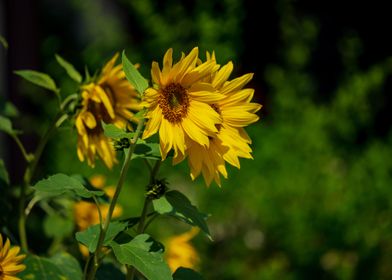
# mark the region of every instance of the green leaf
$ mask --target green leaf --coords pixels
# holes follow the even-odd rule
[[[50,260],[61,270],[62,274],[67,278],[64,279],[76,280],[80,279],[81,280],[83,276],[83,273],[79,263],[74,257],[64,251],[53,256]]]
[[[207,215],[200,213],[198,209],[193,205],[187,197],[178,191],[173,190],[173,191],[166,192],[165,196],[153,201],[154,208],[159,214],[163,214],[173,216],[180,219],[189,224],[193,226],[197,226],[211,239],[210,233],[207,225],[206,220]]]
[[[12,126],[11,120],[3,116],[0,116],[0,131],[2,131],[10,135],[15,135],[19,133],[19,131],[13,129]]]
[[[143,77],[133,64],[129,61],[125,54],[124,50],[122,54],[122,59],[123,69],[125,73],[125,75],[127,79],[134,87],[140,94],[143,94],[146,89],[148,88],[148,84],[147,80]]]
[[[4,186],[8,186],[10,182],[9,180],[9,176],[3,160],[1,158],[0,161],[0,187]]]
[[[82,81],[82,77],[80,73],[74,68],[74,66],[60,56],[61,55],[56,54],[55,56],[57,61],[66,71],[70,78],[79,83],[83,82]]]
[[[8,101],[5,101],[4,98],[0,97],[0,114],[6,117],[17,117],[19,114],[18,110],[15,105]]]
[[[58,93],[58,90],[55,83],[53,79],[48,75],[47,74],[32,70],[19,70],[13,72],[30,82],[34,84],[57,93]]]
[[[73,220],[66,217],[62,217],[62,216],[57,214],[53,214],[46,217],[44,221],[43,226],[45,232],[48,237],[59,238],[63,238],[67,236],[71,235],[72,232],[74,228],[74,222]]]
[[[76,179],[71,177],[64,174],[59,173],[51,176],[38,182],[34,187],[36,190],[36,196],[43,198],[47,198],[61,195],[65,194],[73,196],[77,196],[86,198],[90,198],[94,196],[100,196],[104,195],[104,191],[91,191],[84,187],[81,182]]]
[[[61,269],[48,258],[43,258],[30,254],[29,253],[23,263],[26,265],[26,269],[18,274],[18,278],[29,280],[73,280],[72,278],[68,278],[61,270]]]
[[[81,232],[77,232],[75,236],[78,241],[88,247],[89,251],[92,253],[94,253],[96,249],[99,237],[100,231],[100,225],[94,225]],[[109,242],[113,240],[118,234],[127,228],[127,223],[124,223],[117,221],[110,223],[103,243],[105,246],[109,244]]]
[[[189,268],[179,267],[175,272],[173,275],[173,279],[176,280],[203,280],[203,277],[197,272]]]
[[[129,242],[124,244],[119,244],[114,241],[113,240],[110,244],[118,261],[123,264],[127,264],[133,266],[148,279],[155,280],[172,280],[171,272],[168,266],[164,261],[163,256],[161,252],[154,252],[150,250],[154,242],[148,234],[142,234],[137,236]]]
[[[161,155],[159,145],[158,143],[149,143],[145,142],[136,145],[135,148],[134,152],[132,156],[132,159],[139,158],[151,159],[155,160],[159,160],[161,159]]]
[[[7,48],[8,50],[8,43],[6,39],[4,37],[0,35],[0,44],[2,44],[6,50]]]
[[[104,130],[104,135],[107,137],[115,139],[126,138],[130,139],[131,138],[133,137],[134,133],[132,132],[126,132],[116,126],[112,124],[107,124],[103,122],[102,121],[102,125]]]

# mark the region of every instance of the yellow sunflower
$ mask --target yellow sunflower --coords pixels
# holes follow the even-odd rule
[[[93,167],[95,163],[96,154],[103,161],[108,168],[111,168],[116,161],[114,149],[108,138],[104,136],[101,121],[109,124],[113,124],[122,129],[126,127],[131,128],[128,121],[138,122],[132,111],[136,111],[141,109],[141,105],[137,98],[137,93],[126,79],[121,64],[114,66],[118,57],[117,53],[103,68],[96,82],[92,82],[86,85],[82,86],[82,98],[81,109],[76,117],[75,123],[78,134],[78,144],[77,153],[80,160],[83,161],[86,159],[88,164]]]
[[[222,94],[223,98],[210,105],[219,115],[222,119],[222,123],[216,125],[218,131],[212,136],[208,138],[210,142],[208,146],[199,144],[198,142],[191,139],[186,139],[188,161],[191,171],[191,178],[194,180],[201,172],[207,185],[209,186],[213,179],[220,187],[220,175],[227,179],[227,172],[225,166],[225,161],[234,166],[240,168],[239,158],[252,158],[250,145],[251,141],[243,127],[255,122],[260,118],[255,113],[262,108],[260,104],[250,102],[254,94],[254,90],[249,88],[242,88],[252,79],[253,74],[249,73],[232,80],[228,80],[233,70],[233,64],[230,62],[213,73],[204,80],[210,82],[214,88]],[[211,55],[207,54],[207,61],[211,61],[215,62],[215,54]]]
[[[165,242],[165,258],[172,272],[174,272],[180,267],[184,267],[193,269],[197,268],[200,262],[200,258],[197,251],[190,241],[199,231],[199,229],[194,227],[189,231],[180,235],[172,237]]]
[[[24,264],[20,264],[25,257],[25,255],[18,255],[21,247],[17,246],[10,247],[10,241],[7,239],[5,243],[3,243],[3,239],[0,233],[0,280],[20,280],[20,278],[16,277],[16,274],[22,271],[26,268]]]
[[[156,61],[152,63],[151,75],[154,86],[146,90],[144,98],[149,108],[147,115],[148,120],[143,135],[144,139],[151,136],[159,131],[160,147],[162,158],[164,160],[170,150],[174,148],[174,159],[183,158],[186,148],[186,138],[189,138],[208,148],[209,144],[209,137],[214,136],[217,132],[217,125],[221,123],[221,116],[211,106],[222,99],[223,95],[217,92],[215,88],[209,83],[202,80],[213,72],[219,67],[212,60],[202,63],[198,63],[198,48],[196,47],[187,55],[183,54],[179,61],[173,65],[172,53],[172,49],[169,49],[164,56],[162,71]]]

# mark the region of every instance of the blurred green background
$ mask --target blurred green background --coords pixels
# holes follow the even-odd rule
[[[199,46],[203,57],[206,50],[215,50],[219,63],[234,62],[236,76],[253,71],[256,75],[250,86],[256,89],[255,100],[264,105],[260,113],[261,120],[247,129],[253,141],[254,160],[241,160],[241,170],[229,168],[229,179],[224,181],[221,189],[214,185],[207,189],[201,179],[191,182],[186,163],[173,168],[167,161],[161,173],[170,183],[171,188],[186,192],[203,212],[211,214],[209,221],[214,243],[199,235],[194,242],[202,258],[200,270],[206,279],[392,279],[392,128],[391,103],[392,45],[388,29],[392,18],[384,6],[378,4],[366,5],[354,1],[319,3],[315,1],[264,1],[216,0],[204,1],[102,0],[34,1],[10,0],[3,3],[5,35],[9,42],[9,48],[5,55],[9,83],[5,87],[9,97],[25,114],[17,119],[17,126],[27,131],[24,140],[32,147],[54,113],[55,100],[51,94],[21,82],[10,71],[20,69],[34,69],[50,73],[63,86],[63,95],[72,94],[76,87],[55,62],[54,54],[59,53],[83,71],[84,65],[94,71],[116,52],[125,49],[131,61],[141,63],[141,71],[147,76],[152,59],[160,62],[167,48],[172,47],[178,58],[181,51],[188,52],[194,46]],[[78,162],[76,154],[76,132],[72,129],[62,129],[51,141],[42,161],[40,174],[55,173],[107,174],[108,183],[115,184],[118,168],[109,172],[100,164],[93,170]],[[147,173],[141,163],[133,164],[121,202],[127,213],[135,216],[140,210]],[[22,168],[16,147],[9,141],[10,150],[2,149],[14,181],[18,182]],[[173,222],[161,218],[151,230],[157,236],[167,236],[187,229],[179,227],[169,233],[167,224]],[[30,218],[29,231],[37,233],[29,239],[45,244],[39,232],[39,214]]]

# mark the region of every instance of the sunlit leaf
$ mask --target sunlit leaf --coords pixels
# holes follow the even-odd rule
[[[43,198],[47,198],[67,194],[67,195],[83,197],[88,198],[95,196],[100,196],[104,195],[104,191],[91,191],[84,187],[81,182],[76,179],[71,177],[64,174],[59,173],[51,176],[38,182],[34,187],[36,190],[36,196]]]
[[[143,77],[133,64],[129,61],[125,54],[125,50],[122,54],[122,59],[123,69],[125,73],[127,79],[134,87],[140,94],[143,94],[146,89],[148,88],[148,84],[147,80]]]
[[[142,234],[137,236],[129,242],[124,244],[119,244],[114,241],[113,240],[110,244],[118,261],[123,264],[131,265],[133,266],[148,279],[155,280],[172,280],[171,272],[168,266],[165,262],[163,258],[162,252],[156,252],[152,250],[154,242],[148,234]]]
[[[82,81],[82,77],[80,73],[75,69],[73,65],[61,57],[60,55],[56,54],[55,56],[57,61],[66,71],[70,78],[79,83],[83,82]]]
[[[134,133],[132,132],[126,132],[123,130],[112,124],[107,124],[103,122],[102,121],[102,125],[104,130],[104,135],[107,137],[115,139],[126,138],[130,139],[133,137]]]
[[[13,72],[30,82],[36,85],[52,91],[57,93],[59,91],[58,90],[54,81],[50,76],[44,73],[32,70],[19,70]]]
[[[96,249],[99,237],[100,231],[100,225],[93,225],[88,228],[84,231],[80,232],[77,232],[75,236],[78,241],[88,247],[89,251],[93,253]],[[127,223],[119,222],[120,221],[116,221],[110,223],[107,231],[105,236],[104,243],[102,243],[106,246],[111,241],[121,232],[127,228]]]
[[[207,225],[206,220],[207,215],[200,212],[190,201],[187,197],[178,191],[173,190],[168,192],[162,197],[156,200],[153,200],[153,204],[154,208],[159,214],[163,214],[173,216],[180,219],[193,226],[197,226],[210,238],[211,238],[209,230]]]

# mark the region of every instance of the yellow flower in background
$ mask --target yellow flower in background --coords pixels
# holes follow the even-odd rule
[[[96,82],[92,82],[82,86],[82,98],[81,109],[76,117],[75,124],[78,135],[78,145],[77,150],[78,158],[83,162],[86,158],[88,164],[93,167],[95,164],[96,155],[100,158],[108,168],[111,168],[116,161],[115,155],[115,151],[109,139],[103,134],[102,121],[108,124],[113,124],[122,129],[127,128],[131,129],[129,121],[137,122],[133,112],[141,109],[141,105],[137,98],[137,93],[131,85],[126,79],[121,64],[114,66],[118,57],[117,53],[103,68]]]
[[[24,270],[27,267],[21,263],[25,256],[24,254],[18,255],[20,251],[20,246],[15,246],[11,247],[9,239],[6,239],[5,243],[3,242],[3,238],[0,233],[0,280],[18,280],[21,278],[16,277],[16,274]]]
[[[149,109],[147,113],[148,120],[142,137],[146,139],[159,131],[160,147],[162,158],[164,160],[170,150],[174,148],[174,159],[179,158],[183,158],[186,150],[186,138],[189,138],[203,146],[209,147],[209,137],[213,136],[217,131],[216,125],[221,123],[221,117],[210,105],[215,103],[224,98],[210,84],[203,81],[203,78],[209,75],[216,70],[217,66],[213,61],[209,61],[202,63],[198,63],[198,48],[194,48],[188,55],[183,54],[181,58],[177,63],[173,64],[172,53],[172,49],[169,49],[164,56],[162,71],[156,61],[152,63],[151,75],[154,86],[146,90],[144,98],[148,105]]]
[[[74,204],[74,215],[78,230],[82,231],[93,225],[100,223],[99,214],[96,204],[91,202],[83,201],[79,201]],[[104,191],[109,198],[112,198],[115,190],[115,188],[111,186],[105,187],[106,178],[101,175],[97,175],[90,178],[90,183],[95,187]],[[108,212],[109,206],[108,204],[101,204],[99,207],[102,214],[102,219],[105,220]],[[122,213],[122,206],[116,205],[113,212],[113,218],[120,217]],[[88,256],[88,251],[85,246],[80,244],[80,250],[84,256]]]
[[[193,269],[197,268],[200,262],[200,258],[197,251],[194,247],[190,242],[192,238],[198,234],[199,229],[195,227],[189,231],[183,234],[176,236],[172,237],[165,242],[165,258],[172,272],[174,272],[180,267],[184,267]]]
[[[246,74],[238,78],[232,80],[228,80],[233,70],[233,64],[230,62],[213,73],[204,80],[210,82],[214,88],[222,94],[223,98],[210,105],[219,115],[222,119],[222,123],[216,125],[218,131],[212,136],[208,138],[210,142],[208,146],[202,145],[196,141],[189,140],[187,143],[187,149],[188,161],[191,171],[191,178],[194,180],[201,172],[207,185],[209,186],[213,179],[220,187],[220,175],[227,179],[227,172],[225,166],[225,161],[234,166],[240,168],[239,158],[252,158],[250,145],[251,141],[243,127],[255,122],[260,118],[255,113],[262,108],[260,104],[251,102],[255,90],[243,87],[252,79],[253,74]],[[207,61],[215,62],[215,54],[211,55],[207,54]]]

